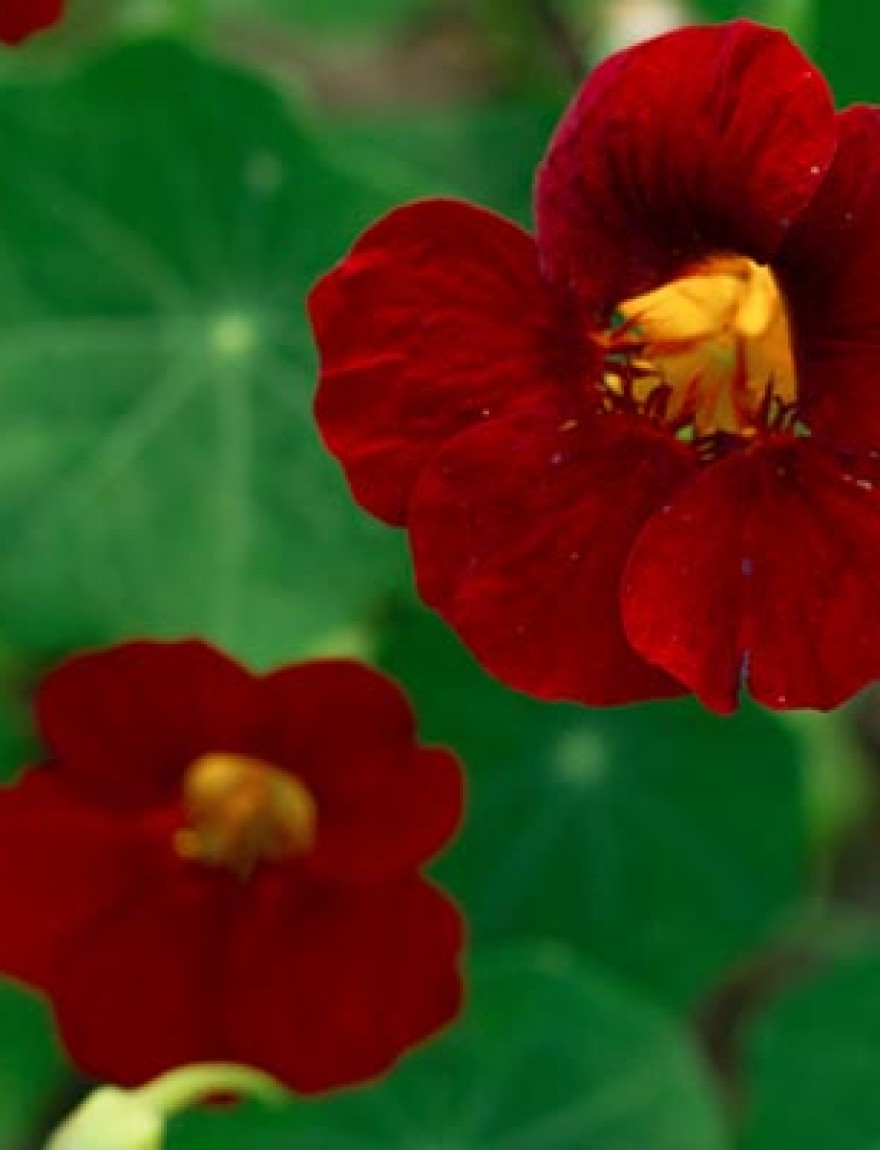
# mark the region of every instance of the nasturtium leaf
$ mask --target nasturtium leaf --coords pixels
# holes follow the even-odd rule
[[[190,1115],[178,1123],[168,1150],[307,1150],[645,1150],[719,1150],[726,1145],[713,1092],[688,1040],[671,1019],[591,965],[573,963],[563,952],[535,950],[486,955],[478,964],[471,984],[467,1014],[454,1028],[406,1060],[376,1085],[316,1103],[296,1100],[278,1114],[250,1107],[237,1113]]]
[[[321,448],[311,415],[315,365],[303,307],[308,287],[391,200],[328,166],[317,143],[292,120],[282,100],[260,82],[171,44],[143,43],[116,50],[73,78],[56,84],[0,87],[0,530],[6,542],[0,562],[0,634],[31,647],[109,640],[132,633],[200,632],[260,665],[293,656],[362,615],[396,580],[403,567],[396,534],[380,528],[354,506],[338,469]]]
[[[0,1134],[4,1150],[29,1150],[34,1144],[31,1139],[34,1129],[44,1118],[55,1103],[59,1102],[70,1074],[55,1037],[47,1006],[34,996],[10,982],[0,981]]]
[[[470,199],[531,227],[531,197],[535,171],[562,110],[561,102],[546,98],[538,100],[512,100],[423,112],[416,116],[412,112],[364,116],[329,125],[330,138],[345,156],[355,159],[364,173],[375,172],[378,178],[391,172],[411,197],[445,195]]]
[[[843,960],[787,991],[755,1019],[744,1041],[746,1116],[742,1150],[875,1150],[880,1144],[880,1092],[877,1085],[880,1053],[880,940],[869,950]]]
[[[880,34],[880,6],[865,0],[849,5],[842,5],[834,0],[813,0],[813,6],[817,60],[832,86],[838,105],[844,105],[855,102],[880,102],[880,71],[877,66],[877,45]]]
[[[579,946],[622,975],[677,1005],[691,1004],[729,972],[734,963],[761,947],[800,902],[806,878],[806,833],[797,739],[771,715],[749,706],[734,718],[719,718],[689,700],[602,711],[536,702],[515,694],[487,678],[443,625],[420,609],[403,609],[388,625],[383,664],[408,687],[421,717],[423,736],[456,746],[470,770],[470,815],[459,844],[441,861],[439,874],[464,901],[477,941],[539,935]]]

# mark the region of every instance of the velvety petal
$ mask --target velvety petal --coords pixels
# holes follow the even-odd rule
[[[384,218],[358,240],[348,257],[316,286],[308,303],[321,359],[321,379],[316,401],[316,418],[327,445],[344,467],[356,499],[376,516],[398,525],[404,522],[411,491],[425,462],[446,438],[487,418],[514,412],[552,409],[562,402],[559,381],[580,378],[598,354],[579,338],[580,327],[540,277],[533,238],[513,224],[485,210],[461,202],[435,199],[402,207]]]
[[[85,922],[98,920],[108,907],[127,899],[141,869],[137,843],[120,821],[67,791],[54,769],[40,767],[27,772],[17,784],[0,790],[0,969],[5,974],[45,988],[58,954]]]
[[[16,45],[30,36],[58,22],[62,17],[64,6],[63,0],[0,0],[0,41],[10,45]]]
[[[157,881],[129,887],[127,900],[99,919],[83,922],[78,937],[68,942],[61,954],[50,990],[64,1044],[75,1064],[89,1076],[125,1085],[138,1085],[172,1068],[194,1062],[229,1060],[233,1054],[219,1025],[222,1009],[221,972],[230,919],[223,899],[214,897],[211,881]]]
[[[355,895],[341,888],[276,899],[268,888],[244,906],[233,939],[220,1020],[235,1060],[264,1068],[300,1093],[314,1093],[367,1079],[387,1069],[406,1049],[428,1037],[457,1014],[462,996],[457,962],[462,943],[462,923],[452,904],[423,880],[413,877]]]
[[[427,469],[413,500],[410,533],[420,593],[459,633],[486,668],[509,685],[537,696],[602,705],[679,693],[679,685],[644,662],[625,640],[619,616],[619,581],[629,550],[643,523],[696,468],[690,452],[645,421],[612,414],[579,424],[523,418],[493,422],[452,440]]]
[[[616,54],[592,72],[560,124],[539,173],[536,190],[538,244],[543,266],[555,282],[576,284],[582,297],[602,313],[626,299],[656,287],[707,253],[736,252],[766,263],[774,256],[791,225],[809,204],[833,158],[837,139],[831,94],[821,75],[783,33],[742,20],[731,24],[683,28]]]
[[[798,386],[804,416],[814,435],[837,447],[880,448],[880,297],[876,286],[880,261],[880,109],[859,106],[839,115],[840,142],[835,162],[815,198],[794,229],[779,258],[776,269],[782,283],[791,316],[796,350]]]
[[[267,699],[267,756],[302,779],[316,798],[319,812],[317,845],[305,863],[310,871],[361,881],[374,881],[412,869],[432,856],[453,835],[462,815],[462,775],[456,760],[448,751],[417,748],[414,715],[403,693],[390,679],[361,664],[344,660],[322,660],[285,668],[266,677],[263,684]]]
[[[740,688],[747,685],[754,698],[771,708],[833,708],[880,674],[880,491],[875,476],[854,473],[844,462],[806,439],[732,456],[707,468],[646,526],[627,565],[623,591],[624,624],[629,638],[642,654],[689,686],[707,706],[722,712],[734,709]]]
[[[351,881],[387,881],[390,877],[412,871],[439,852],[450,840],[459,826],[463,812],[463,776],[455,756],[443,749],[416,749],[407,760],[394,763],[386,779],[373,793],[354,802],[330,801],[320,807],[317,846],[304,862],[310,872],[331,875]]]
[[[134,642],[74,657],[52,672],[40,687],[36,707],[39,727],[51,751],[64,765],[66,779],[83,787],[95,801],[113,806],[146,806],[178,800],[182,772],[198,756],[210,751],[253,752],[259,718],[258,681],[232,660],[199,640],[172,643]]]
[[[260,683],[266,733],[265,752],[273,762],[295,773],[314,791],[321,805],[334,802],[355,803],[370,796],[409,761],[416,739],[415,717],[405,694],[390,678],[361,663],[345,659],[325,659],[287,666],[266,676]]]

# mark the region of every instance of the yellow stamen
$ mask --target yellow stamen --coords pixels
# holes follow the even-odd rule
[[[314,797],[301,781],[260,759],[235,754],[213,753],[201,757],[191,764],[185,775],[183,799],[189,825],[179,830],[174,837],[174,847],[181,857],[209,865],[225,867],[242,879],[247,878],[261,860],[271,861],[306,853],[314,847],[317,831],[317,808]]]
[[[628,388],[635,404],[643,404],[660,385],[668,389],[663,418],[676,425],[689,423],[696,438],[721,432],[746,438],[756,433],[772,399],[780,410],[792,407],[798,396],[789,324],[781,291],[770,269],[742,256],[716,256],[695,267],[690,273],[658,289],[622,303],[618,309],[624,325],[608,335],[609,364],[604,384],[613,396]],[[625,356],[625,371],[613,356]]]

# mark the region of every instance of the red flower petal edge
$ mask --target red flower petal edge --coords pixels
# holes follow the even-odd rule
[[[636,647],[650,652],[717,711],[732,711],[744,680],[757,700],[776,709],[807,707],[834,708],[877,673],[880,647],[880,613],[876,608],[880,586],[876,565],[858,561],[861,554],[880,554],[880,492],[877,467],[862,474],[842,469],[838,458],[806,441],[750,455],[734,456],[707,471],[645,528],[627,564],[623,593],[625,627]],[[695,532],[711,524],[703,547],[690,549],[691,561],[685,566],[677,560]],[[786,665],[780,664],[779,651],[787,652]]]
[[[461,1001],[462,920],[452,903],[421,876],[420,869],[454,834],[462,813],[462,773],[449,751],[418,746],[410,706],[393,682],[362,664],[337,659],[297,664],[260,678],[199,641],[175,643],[136,642],[72,658],[49,676],[39,691],[37,717],[51,757],[0,794],[0,970],[37,987],[51,998],[70,1055],[89,1074],[126,1085],[139,1084],[178,1064],[207,1060],[240,1061],[263,1067],[297,1091],[315,1093],[370,1078],[454,1017]]]
[[[456,201],[432,200],[401,207],[364,234],[343,263],[320,281],[309,298],[310,315],[321,352],[321,385],[316,398],[316,418],[328,447],[343,463],[356,498],[374,514],[392,524],[403,524],[415,481],[437,447],[449,436],[497,416],[539,410],[562,402],[554,387],[571,372],[586,371],[596,354],[561,316],[562,301],[540,276],[534,240],[519,228],[487,211]]]
[[[64,13],[65,0],[0,0],[0,41],[9,45],[17,45],[31,36],[47,29],[60,21]]]
[[[834,157],[837,139],[832,96],[821,74],[784,34],[744,20],[727,25],[683,28],[614,55],[592,73],[562,119],[538,173],[535,196],[538,242],[544,267],[551,279],[573,284],[586,305],[605,313],[619,302],[666,282],[711,252],[744,252],[762,263],[773,259],[794,222],[816,193]]]
[[[481,661],[509,685],[546,699],[576,699],[587,692],[596,704],[624,703],[635,693],[658,697],[683,693],[682,685],[645,661],[626,641],[620,617],[617,574],[645,521],[690,474],[693,465],[684,449],[624,420],[578,423],[520,417],[488,423],[450,441],[426,469],[413,501],[411,536],[421,596],[456,628]]]

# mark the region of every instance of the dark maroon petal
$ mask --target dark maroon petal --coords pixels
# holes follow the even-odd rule
[[[463,774],[452,753],[439,749],[415,749],[408,760],[391,764],[385,780],[369,795],[364,795],[354,802],[328,801],[320,805],[316,847],[304,862],[310,873],[332,876],[351,882],[386,882],[390,878],[413,870],[436,854],[452,838],[463,815]],[[353,773],[358,770],[355,762],[349,765]]]
[[[310,1094],[361,1081],[385,1071],[406,1050],[430,1036],[458,1013],[462,994],[458,962],[463,933],[461,919],[452,904],[430,885],[415,876],[365,892],[317,889],[311,897],[278,897],[268,888],[242,906],[242,915],[232,941],[221,1022],[235,1060],[264,1068],[296,1091]]]
[[[266,753],[276,765],[295,773],[314,791],[320,804],[336,802],[353,804],[371,795],[392,777],[402,764],[408,764],[416,743],[415,717],[406,696],[390,678],[357,661],[344,659],[327,659],[286,666],[268,675],[260,682],[266,727]]]
[[[358,882],[384,880],[414,868],[435,854],[454,833],[462,816],[462,774],[455,757],[443,750],[417,747],[414,716],[402,691],[387,677],[362,664],[345,660],[322,660],[285,668],[266,677],[263,684],[267,707],[267,755],[302,780],[318,800],[318,838],[314,851],[304,862],[310,872]]]
[[[880,294],[877,283],[880,264],[880,110],[859,106],[839,115],[840,145],[827,178],[780,253],[777,268],[790,311],[795,342],[799,394],[804,418],[816,436],[834,446],[880,448]]]
[[[425,462],[446,438],[485,419],[519,411],[540,411],[560,405],[559,380],[577,380],[597,354],[578,338],[578,326],[540,277],[533,238],[516,226],[489,212],[462,202],[435,200],[408,205],[391,213],[363,235],[343,262],[316,286],[308,303],[321,359],[321,380],[316,401],[316,418],[328,447],[344,466],[356,499],[375,515],[392,523],[403,524],[411,491]]]
[[[80,930],[83,922],[99,919],[107,908],[129,898],[133,876],[137,874],[137,842],[132,840],[131,830],[118,820],[67,791],[51,768],[34,768],[12,787],[0,789],[0,968],[6,974],[45,988],[50,980],[50,973],[68,940]]]
[[[212,898],[203,884],[181,881],[131,887],[126,901],[99,919],[83,922],[78,938],[68,942],[60,956],[50,991],[64,1044],[76,1065],[90,1076],[125,1085],[138,1085],[170,1069],[195,1062],[229,1060],[231,1052],[224,1043],[219,1022],[222,1006],[220,979],[229,920],[221,900]]]
[[[462,774],[452,754],[416,745],[413,715],[404,696],[390,680],[360,664],[334,660],[303,664],[258,679],[202,643],[134,643],[73,659],[49,676],[39,695],[40,722],[57,758],[0,796],[0,968],[43,989],[52,1000],[64,1044],[78,1066],[94,1077],[132,1086],[192,1061],[239,1061],[265,1068],[296,1088],[312,1092],[372,1077],[455,1015],[462,995],[458,961],[464,931],[456,908],[414,872],[453,834],[462,812]],[[181,822],[180,773],[197,755],[213,750],[256,754],[301,776],[318,801],[318,841],[312,855],[285,862],[260,861],[247,874],[186,858],[174,847]]]
[[[98,804],[123,807],[159,805],[178,801],[182,773],[193,760],[208,751],[253,752],[259,719],[257,681],[238,664],[205,643],[196,640],[175,643],[133,642],[71,658],[51,673],[40,687],[37,700],[38,726],[68,781],[81,787]]]
[[[622,631],[619,612],[619,581],[628,553],[643,523],[696,467],[689,452],[646,422],[611,414],[580,424],[518,417],[487,424],[451,441],[426,471],[413,500],[410,530],[420,594],[454,627],[489,671],[511,686],[537,696],[602,705],[680,693],[680,685],[648,665],[632,650]]]
[[[538,243],[543,265],[555,282],[575,284],[584,300],[603,314],[618,303],[667,281],[699,257],[715,252],[733,252],[770,262],[792,225],[812,199],[834,156],[837,134],[830,92],[821,75],[783,33],[742,20],[726,25],[684,28],[614,55],[591,74],[562,121],[539,172],[536,193]]]
[[[833,708],[880,674],[880,492],[873,477],[852,473],[840,459],[805,440],[738,454],[710,466],[645,527],[627,566],[623,592],[624,625],[631,641],[643,655],[688,685],[708,706],[721,712],[732,710],[745,683],[756,700],[774,708]]]

